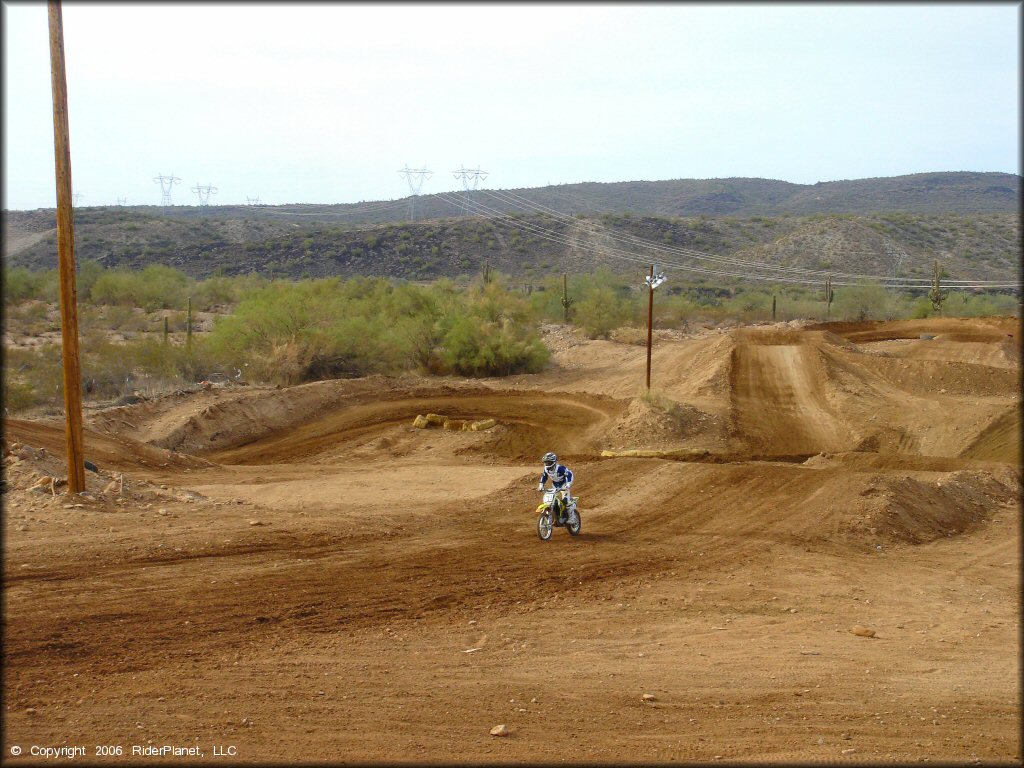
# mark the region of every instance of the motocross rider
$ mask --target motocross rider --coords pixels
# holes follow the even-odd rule
[[[565,501],[557,500],[558,521],[564,524],[566,511],[575,507],[575,500],[569,495],[573,479],[573,472],[564,465],[558,464],[558,456],[552,452],[546,452],[542,458],[543,468],[538,487],[538,491],[543,491],[547,480],[550,479],[554,489],[564,491]]]

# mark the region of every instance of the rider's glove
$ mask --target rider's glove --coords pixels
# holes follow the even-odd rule
[[[542,483],[538,485],[538,491],[543,491],[544,487],[544,484]]]

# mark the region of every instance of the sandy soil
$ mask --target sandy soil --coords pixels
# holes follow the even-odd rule
[[[88,494],[64,495],[63,427],[59,422],[5,419],[4,757],[10,764],[45,761],[29,747],[82,746],[91,762],[398,762],[940,761],[1020,764],[1020,371],[1016,320],[943,320],[884,324],[777,325],[659,336],[654,355],[654,397],[641,397],[644,348],[578,338],[562,327],[547,328],[555,362],[544,374],[482,381],[374,377],[284,388],[220,386],[90,413],[85,452],[101,471],[87,474]],[[549,543],[536,537],[538,456],[553,449],[576,471],[584,531],[575,539],[559,528]],[[498,424],[480,433],[412,428],[414,416],[430,412]],[[600,457],[604,448],[703,448],[692,460]],[[133,747],[197,747],[204,757],[132,757]],[[99,745],[122,746],[121,758],[96,755]]]

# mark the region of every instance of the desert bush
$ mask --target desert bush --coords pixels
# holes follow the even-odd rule
[[[974,317],[1018,314],[1020,304],[1015,297],[1003,294],[987,293],[971,293],[964,291],[950,293],[943,305],[943,314],[950,316],[967,317]]]
[[[835,289],[835,298],[834,305],[837,316],[842,319],[859,321],[870,320],[885,320],[891,317],[890,311],[891,297],[888,291],[881,285],[876,283],[845,286]]]
[[[103,265],[94,260],[86,259],[78,261],[76,267],[76,292],[79,297],[89,297],[96,281],[105,271]]]
[[[183,272],[158,264],[151,264],[140,272],[118,269],[105,271],[97,277],[93,284],[89,297],[94,303],[140,307],[149,312],[163,308],[181,308],[185,306],[191,281]]]
[[[131,306],[118,305],[104,307],[102,312],[103,324],[108,328],[112,330],[141,332],[156,329],[156,325],[150,321],[144,313]]]
[[[83,383],[83,396],[98,399],[108,399],[125,394],[137,365],[139,342],[128,344],[115,344],[100,336],[93,338],[86,337],[83,341],[81,352],[81,368]]]
[[[253,378],[291,383],[322,378],[398,372],[416,367],[438,373],[458,372],[467,375],[492,375],[536,369],[546,358],[546,349],[532,333],[530,304],[505,290],[497,278],[482,288],[459,291],[447,280],[428,287],[406,284],[394,285],[379,278],[327,279],[292,284],[274,283],[243,298],[232,316],[219,319],[209,337],[209,348],[219,358],[239,366],[248,363]],[[474,330],[476,339],[469,338],[469,328]]]
[[[11,413],[40,406],[61,407],[63,400],[61,350],[59,344],[47,344],[31,349],[5,349],[3,372],[4,407]]]
[[[575,306],[575,321],[584,331],[589,338],[608,338],[612,331],[634,320],[634,306],[615,291],[610,285],[599,285],[590,289]]]
[[[35,336],[49,330],[51,326],[50,317],[51,304],[32,299],[10,306],[6,308],[5,328],[27,335]]]
[[[489,321],[467,314],[459,314],[452,319],[442,342],[441,358],[451,371],[460,375],[477,377],[488,376],[504,376],[519,373],[533,373],[541,370],[550,357],[550,351],[531,330],[508,318],[498,321]]]
[[[5,413],[14,415],[23,412],[40,404],[37,393],[31,385],[21,381],[13,380],[5,374],[3,378],[3,401]]]
[[[654,320],[655,328],[684,328],[690,320],[699,314],[697,306],[690,297],[682,293],[670,294],[666,291],[657,295],[654,302]]]
[[[10,269],[4,266],[2,275],[3,285],[3,299],[5,306],[29,300],[34,300],[46,302],[55,302],[59,300],[59,285],[58,274],[56,270],[30,270],[23,267],[17,267]]]

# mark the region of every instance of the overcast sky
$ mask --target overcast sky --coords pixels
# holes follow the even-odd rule
[[[433,170],[423,194],[462,188],[451,172],[461,166],[488,171],[485,188],[515,188],[577,182],[761,176],[800,183],[937,171],[1019,171],[1020,4],[801,5],[598,4],[99,4],[68,1],[63,4],[73,181],[82,205],[159,204],[158,174],[175,174],[174,203],[194,205],[196,183],[218,187],[210,204],[237,204],[256,197],[269,204],[354,202],[404,197],[409,189],[397,171],[406,166]],[[4,208],[54,207],[56,193],[46,3],[3,2],[3,158]]]

